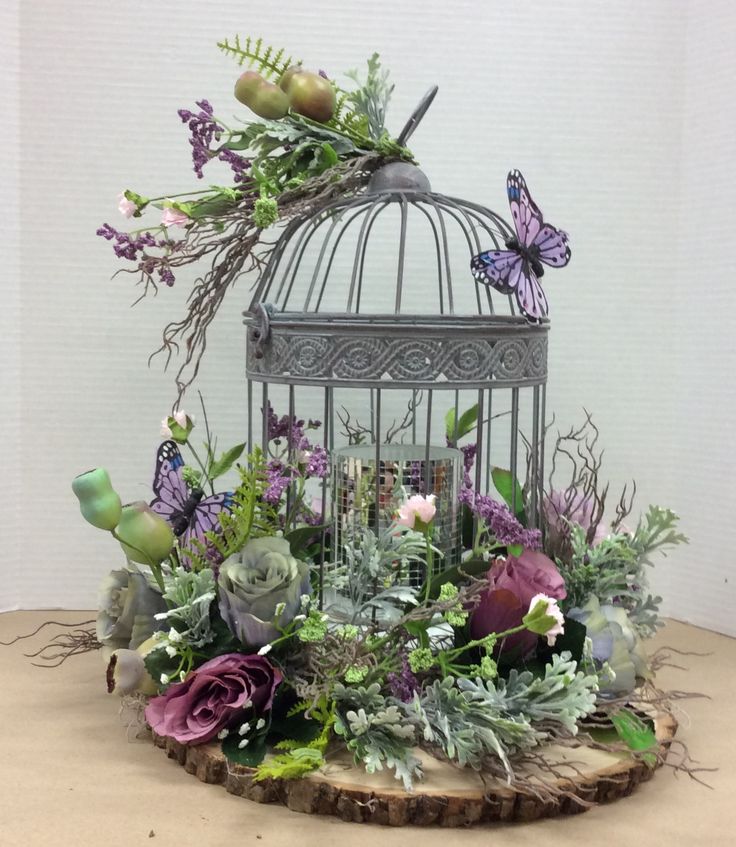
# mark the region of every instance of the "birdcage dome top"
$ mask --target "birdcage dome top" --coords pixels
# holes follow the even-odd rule
[[[428,178],[416,165],[394,161],[375,171],[363,192],[340,197],[320,207],[308,209],[285,226],[252,295],[245,317],[249,330],[247,369],[250,378],[260,381],[387,387],[482,387],[501,382],[513,385],[540,384],[546,380],[547,320],[532,325],[517,311],[510,295],[501,294],[474,278],[469,260],[481,251],[499,249],[515,234],[501,216],[481,205],[433,191]]]

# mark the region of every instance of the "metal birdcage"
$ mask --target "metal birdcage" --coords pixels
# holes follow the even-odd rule
[[[470,256],[499,247],[514,233],[500,216],[480,205],[433,192],[426,176],[412,164],[392,163],[374,173],[364,193],[340,199],[291,221],[283,230],[246,310],[249,446],[268,443],[266,412],[270,406],[288,411],[289,418],[321,418],[321,439],[331,458],[332,474],[321,485],[321,515],[331,527],[330,559],[339,560],[343,534],[356,524],[384,530],[395,513],[400,492],[437,494],[437,543],[443,553],[437,568],[458,564],[461,553],[459,490],[465,478],[464,458],[453,432],[465,408],[478,404],[478,422],[469,440],[476,445],[471,480],[476,491],[493,494],[492,468],[499,465],[526,482],[527,515],[537,525],[542,483],[548,321],[533,325],[515,311],[513,301],[472,278]],[[405,140],[428,105],[427,98],[401,136]],[[264,413],[261,433],[252,425]]]

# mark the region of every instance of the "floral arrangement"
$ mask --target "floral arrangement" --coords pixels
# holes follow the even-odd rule
[[[608,490],[598,482],[597,431],[588,417],[584,427],[558,437],[550,486],[544,498],[543,531],[527,528],[526,492],[507,470],[494,469],[498,500],[474,491],[469,483],[473,449],[465,448],[467,479],[460,496],[471,532],[460,567],[442,569],[434,520],[437,506],[434,496],[406,490],[393,522],[380,534],[363,525],[348,536],[335,568],[322,509],[312,492],[328,472],[329,456],[309,439],[321,422],[282,418],[268,408],[269,444],[237,464],[243,445],[216,456],[208,426],[202,463],[193,444],[194,418],[181,411],[163,421],[159,459],[192,447],[192,465],[173,462],[184,500],[197,500],[220,474],[235,470],[240,478],[215,526],[200,536],[181,532],[181,509],[164,516],[160,490],[150,506],[145,502],[123,505],[102,468],[81,475],[72,482],[84,517],[119,541],[126,560],[103,583],[96,636],[106,658],[108,691],[121,695],[149,697],[144,715],[154,732],[188,745],[219,743],[227,760],[256,769],[254,779],[296,779],[324,766],[335,749],[347,748],[368,772],[390,768],[408,791],[423,777],[417,747],[462,766],[524,784],[515,762],[543,756],[545,743],[629,745],[633,754],[655,763],[659,749],[649,720],[630,705],[661,701],[642,642],[657,629],[659,600],[647,588],[652,554],[684,541],[673,512],[652,506],[631,530],[624,525],[633,497],[622,494],[612,523],[603,522]],[[577,457],[566,485],[554,487],[562,458]],[[477,420],[470,409],[463,438],[472,439]],[[410,567],[424,575],[420,581],[406,579]]]
[[[123,503],[104,468],[83,473],[71,484],[85,519],[119,543],[123,559],[102,584],[94,645],[103,648],[109,692],[145,702],[145,719],[156,734],[187,745],[219,744],[227,761],[253,769],[253,780],[293,780],[325,767],[335,751],[347,751],[369,772],[390,769],[408,792],[424,777],[418,750],[548,798],[561,790],[527,778],[522,766],[534,762],[538,774],[560,776],[543,752],[550,743],[625,751],[652,766],[663,760],[647,707],[667,705],[654,680],[659,659],[648,659],[642,645],[659,627],[659,600],[647,587],[653,555],[685,541],[673,512],[653,506],[629,529],[634,493],[624,490],[610,515],[608,486],[601,482],[597,429],[588,415],[582,427],[557,436],[537,529],[532,523],[531,480],[518,480],[505,468],[493,468],[494,495],[474,489],[473,470],[480,427],[478,407],[446,412],[447,444],[462,451],[465,473],[459,496],[463,550],[460,565],[444,564],[435,495],[396,483],[397,509],[383,529],[362,523],[334,538],[324,494],[332,459],[318,437],[323,423],[263,409],[268,445],[245,456],[245,444],[219,453],[205,414],[201,446],[194,443],[195,420],[178,405],[162,422],[151,502]],[[377,167],[389,161],[413,161],[412,153],[385,131],[385,112],[393,88],[377,54],[369,59],[365,78],[352,71],[349,90],[257,40],[238,38],[218,46],[248,68],[236,82],[235,95],[258,119],[229,126],[205,99],[178,114],[189,131],[195,175],[216,159],[230,169],[233,184],[151,199],[128,189],[118,199],[122,215],[136,221],[158,209],[158,221],[125,233],[105,223],[98,231],[147,292],[174,285],[180,268],[208,258],[211,268],[195,281],[186,316],[165,328],[161,350],[171,357],[182,343],[186,354],[177,375],[179,400],[196,375],[210,323],[226,292],[241,274],[262,269],[274,246],[267,228],[339,196],[360,190]],[[216,493],[216,479],[234,476],[232,490]],[[343,419],[349,443],[356,434]]]
[[[217,44],[222,51],[249,68],[237,79],[234,94],[258,119],[228,124],[205,98],[177,113],[188,130],[194,174],[204,180],[204,168],[217,161],[229,168],[232,184],[150,198],[130,189],[120,193],[118,209],[124,218],[137,221],[157,210],[158,219],[131,231],[122,231],[105,222],[96,233],[110,243],[116,256],[128,264],[121,270],[135,275],[142,290],[139,299],[175,284],[180,269],[209,259],[211,269],[196,279],[184,317],[165,326],[160,350],[168,362],[183,346],[185,355],[176,376],[179,398],[194,380],[206,345],[207,330],[229,288],[242,276],[262,270],[275,245],[265,231],[272,225],[285,222],[340,195],[361,189],[379,166],[392,161],[414,162],[413,153],[388,134],[384,119],[393,89],[376,53],[368,60],[365,76],[354,70],[346,74],[350,89],[342,88],[323,71],[311,72],[283,51],[264,45],[262,39],[234,39]]]

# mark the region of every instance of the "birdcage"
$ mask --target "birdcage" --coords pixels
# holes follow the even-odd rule
[[[436,494],[435,542],[442,554],[434,560],[436,569],[457,565],[462,555],[460,489],[471,482],[476,492],[495,494],[493,468],[504,468],[523,483],[527,520],[538,525],[544,460],[543,447],[548,322],[533,324],[516,312],[513,300],[476,281],[470,270],[471,255],[502,246],[514,233],[500,216],[479,204],[434,192],[421,169],[406,163],[390,163],[374,173],[363,193],[340,198],[291,221],[283,230],[246,310],[249,443],[268,448],[268,408],[288,411],[289,420],[319,418],[321,440],[331,459],[331,475],[316,493],[324,525],[322,569],[339,560],[346,535],[358,525],[385,531],[405,495]],[[477,406],[477,423],[459,444],[462,413]],[[405,141],[431,100],[431,92],[400,136]],[[511,486],[512,511],[521,493]]]

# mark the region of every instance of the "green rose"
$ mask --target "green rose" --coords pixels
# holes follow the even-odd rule
[[[650,676],[647,657],[640,639],[625,609],[608,604],[601,605],[597,597],[591,596],[583,608],[574,608],[567,613],[569,617],[583,624],[592,643],[592,655],[598,669],[606,662],[615,675],[614,679],[601,684],[599,692],[603,695],[616,695],[627,694],[635,688],[639,680]]]
[[[107,659],[111,651],[122,648],[134,650],[162,625],[153,617],[158,613],[166,611],[166,604],[162,596],[150,586],[142,574],[122,569],[117,569],[110,572],[100,586],[96,632],[97,640],[104,646]]]
[[[236,637],[250,647],[262,647],[279,636],[279,629],[291,623],[300,610],[302,594],[310,594],[309,565],[292,557],[289,543],[283,538],[265,537],[250,540],[241,551],[221,564],[218,581],[219,607],[223,619]]]

